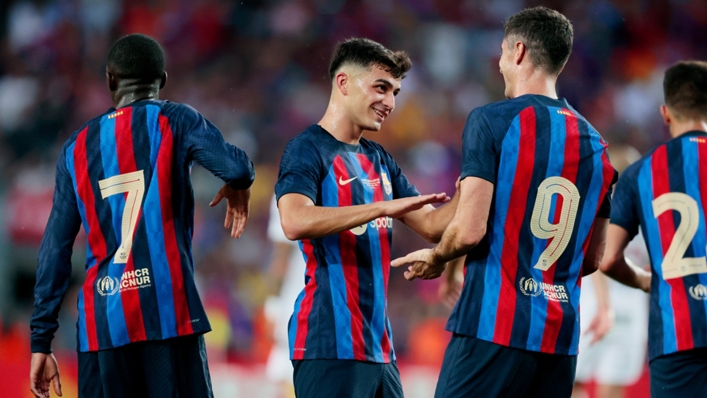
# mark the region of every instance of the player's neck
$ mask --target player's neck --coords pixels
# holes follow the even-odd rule
[[[358,145],[364,130],[363,130],[349,118],[345,116],[343,110],[337,112],[337,107],[330,105],[322,118],[318,123],[321,127],[331,134],[338,141],[351,145]]]
[[[671,136],[675,138],[692,131],[700,131],[707,132],[707,120],[703,119],[694,119],[682,121],[678,121],[673,119],[670,124],[669,128]]]
[[[512,98],[516,98],[521,96],[530,94],[535,95],[540,95],[555,99],[558,98],[556,90],[556,77],[549,76],[543,72],[535,69],[523,75],[519,78],[515,86]]]
[[[154,100],[159,99],[159,85],[149,84],[126,84],[118,87],[115,92],[112,93],[115,109],[124,107],[141,100],[151,99]]]

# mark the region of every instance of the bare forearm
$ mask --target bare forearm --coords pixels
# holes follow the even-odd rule
[[[459,200],[459,196],[458,194],[453,197],[452,201],[447,204],[437,208],[429,212],[425,215],[425,221],[427,233],[430,241],[435,242],[439,242],[455,214]]]
[[[484,233],[483,231],[464,230],[460,224],[453,221],[446,230],[439,245],[432,251],[435,258],[442,262],[447,262],[462,256],[466,254],[477,245]]]
[[[288,238],[293,240],[310,239],[314,239],[335,234],[360,226],[380,217],[385,216],[385,207],[379,202],[371,204],[341,207],[305,206],[299,207],[290,214],[283,215],[283,224],[286,233]],[[287,227],[284,223],[289,222]]]
[[[641,289],[646,288],[641,284],[642,279],[649,276],[648,272],[632,264],[625,259],[623,255],[614,259],[610,262],[602,263],[601,269],[606,275],[619,282],[630,287]]]
[[[604,309],[609,309],[610,307],[609,289],[607,276],[600,272],[595,272],[590,276],[594,285],[597,300],[597,304],[599,308]]]

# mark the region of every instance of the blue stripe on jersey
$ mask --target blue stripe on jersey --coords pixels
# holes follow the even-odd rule
[[[120,174],[115,137],[115,119],[104,116],[100,122],[100,148],[105,178],[109,178]],[[106,301],[109,329],[113,346],[120,346],[130,342],[123,310],[121,293],[107,296]],[[123,194],[115,194],[105,198],[110,205],[113,220],[114,234],[117,242],[122,242],[121,230],[123,213],[125,206],[125,199]],[[106,275],[121,281],[124,270],[125,264],[116,265],[111,257]]]
[[[373,339],[372,350],[376,362],[383,362],[383,356],[381,344],[385,326],[384,322],[385,308],[385,287],[383,283],[382,264],[379,229],[369,226],[366,231],[370,250],[371,262],[370,262],[373,275],[373,308],[370,328]],[[354,167],[356,173],[361,180],[369,179],[368,174],[364,171],[356,154],[349,152],[348,155],[350,160]],[[374,203],[374,189],[379,189],[362,184],[364,192],[364,203]],[[383,185],[383,180],[378,182]]]
[[[643,162],[638,177],[638,183],[640,200],[645,222],[646,237],[645,237],[653,266],[653,270],[658,278],[659,283],[651,285],[653,288],[658,287],[658,297],[661,314],[663,329],[663,352],[675,352],[677,349],[677,342],[674,321],[674,316],[670,297],[671,287],[664,279],[662,273],[663,252],[658,221],[654,214],[652,206],[654,197],[653,190],[653,182],[652,161],[653,157],[652,155]]]
[[[589,139],[591,144],[593,164],[593,168],[590,182],[584,200],[584,204],[581,210],[581,217],[578,224],[576,219],[577,236],[585,237],[585,239],[576,239],[572,264],[569,269],[568,282],[567,286],[570,302],[575,311],[579,310],[581,287],[575,281],[579,280],[582,270],[582,266],[584,255],[583,245],[587,239],[591,239],[590,232],[596,219],[597,210],[602,199],[600,196],[604,182],[604,176],[603,153],[605,149],[600,137],[599,133],[589,126],[590,135]],[[580,330],[579,315],[575,319],[570,348],[569,355],[576,355],[577,353]]]
[[[558,112],[561,108],[547,107],[550,117],[550,126],[551,135],[546,174],[545,178],[562,175],[566,140],[566,117]],[[543,293],[531,298],[532,314],[529,318],[530,324],[526,348],[540,352],[545,328],[548,300]],[[532,278],[541,284],[544,280],[544,271],[534,268],[540,256],[546,249],[548,245],[548,240],[533,236],[533,251],[529,268]],[[554,224],[555,206],[558,195],[555,193],[549,213],[549,222]],[[540,159],[535,159],[537,165]],[[534,197],[527,200],[536,200]]]
[[[505,238],[505,232],[506,218],[511,197],[513,184],[496,184],[496,191],[493,234],[488,234],[490,250],[486,262],[486,271],[484,275],[484,292],[482,300],[477,336],[481,339],[489,341],[494,340],[497,309],[501,286],[501,259]],[[497,181],[515,181],[515,175],[518,158],[520,142],[520,114],[514,118],[507,134],[503,140]]]
[[[76,142],[74,141],[66,150],[65,156],[66,158],[66,165],[72,179],[72,184],[76,197],[79,212],[82,220],[83,226],[88,235],[89,229],[86,221],[85,208],[77,190],[76,182],[74,153]],[[79,337],[79,351],[89,351],[86,323],[84,297],[83,289],[79,289],[77,309],[79,313],[77,325]],[[95,259],[88,243],[86,246],[86,262],[87,266],[86,270],[96,265]]]
[[[698,143],[687,139],[681,140],[682,150],[684,183],[687,194],[697,201],[699,214],[698,228],[695,234],[691,245],[692,251],[692,257],[705,257],[707,254],[707,233],[705,223],[707,220],[701,197],[699,175],[699,169],[695,171],[695,165],[699,166]],[[699,281],[703,286],[707,286],[707,273],[696,274]],[[698,341],[703,340],[699,335],[693,332],[693,340],[698,347]],[[707,300],[701,300],[706,312],[707,312]],[[693,324],[695,319],[693,316]],[[697,173],[697,178],[694,177]]]
[[[159,187],[159,176],[158,165],[156,161],[158,155],[162,137],[159,130],[158,117],[159,108],[155,106],[146,106],[148,132],[150,143],[150,160],[155,166],[144,201],[143,210],[143,217],[148,236],[148,243],[156,293],[162,338],[177,337],[176,320],[173,293],[169,263],[166,255]]]
[[[354,358],[353,350],[351,317],[347,304],[348,292],[341,259],[339,234],[333,234],[322,238],[323,246],[331,249],[326,251],[329,276],[330,292],[333,305],[334,320],[336,336],[337,358]],[[338,184],[333,166],[321,185],[322,191],[322,205],[326,207],[338,207],[339,200],[338,195]],[[299,307],[296,307],[295,315],[299,313]],[[294,335],[290,342],[294,342]]]

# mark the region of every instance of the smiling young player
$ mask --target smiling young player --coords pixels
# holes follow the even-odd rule
[[[420,195],[407,179],[391,156],[379,145],[362,137],[363,131],[378,131],[386,118],[395,109],[395,96],[401,88],[401,81],[412,65],[405,52],[394,52],[371,40],[356,38],[343,42],[336,49],[328,71],[333,86],[330,101],[323,119],[290,141],[282,157],[276,191],[283,230],[289,239],[298,240],[306,263],[305,286],[296,301],[289,327],[290,354],[294,365],[294,384],[297,397],[402,397],[402,388],[396,363],[386,303],[393,219],[398,219],[430,241],[438,241],[455,210],[456,201],[436,209],[429,203],[448,201],[446,194]]]

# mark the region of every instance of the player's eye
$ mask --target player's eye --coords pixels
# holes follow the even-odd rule
[[[380,85],[376,86],[377,91],[379,91],[380,93],[384,93],[388,90],[386,90],[386,86],[384,85]]]

